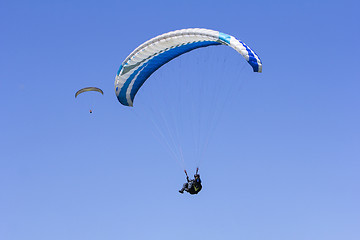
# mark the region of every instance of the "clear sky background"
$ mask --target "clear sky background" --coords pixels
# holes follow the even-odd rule
[[[360,85],[359,62],[360,22],[358,1],[155,1],[14,1],[1,0],[0,6],[0,240],[155,239],[217,239],[276,240],[283,239],[302,240],[337,239],[360,240]],[[185,179],[182,170],[151,132],[151,127],[118,102],[114,92],[114,77],[121,63],[136,46],[155,36],[169,31],[190,27],[209,28],[230,34],[242,40],[255,50],[263,61],[263,74],[252,74],[250,66],[245,66],[249,77],[224,111],[210,142],[201,166],[201,175],[205,186],[198,196],[177,193]],[[244,62],[231,48],[201,49],[177,61],[159,69],[166,79],[186,71],[186,76],[193,77],[194,67],[185,59],[215,53]],[[84,99],[74,100],[74,91],[87,86],[98,86],[106,92],[103,97],[94,95],[95,112],[90,115]],[[222,65],[229,64],[228,73],[237,66],[232,60]],[[223,68],[211,68],[212,73],[221,75]],[[134,103],[140,106],[142,101],[139,95]],[[159,92],[166,91],[159,84]]]

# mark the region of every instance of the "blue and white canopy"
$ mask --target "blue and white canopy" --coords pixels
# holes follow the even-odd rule
[[[163,65],[173,59],[185,53],[198,48],[214,45],[227,45],[231,47],[241,54],[252,67],[255,72],[262,72],[262,63],[257,54],[244,43],[238,40],[234,37],[217,31],[197,28],[191,28],[171,32],[163,34],[149,40],[138,47],[129,55],[121,65],[117,73],[115,80],[115,89],[116,95],[121,104],[128,106],[133,106],[133,101],[136,94],[140,88],[150,75]]]

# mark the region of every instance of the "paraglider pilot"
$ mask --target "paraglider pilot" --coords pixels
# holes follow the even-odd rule
[[[190,180],[187,174],[186,170],[184,170],[184,171],[186,175],[187,182],[183,184],[183,186],[181,190],[178,191],[181,193],[182,193],[185,191],[186,191],[191,194],[198,194],[201,190],[202,188],[200,176],[198,173],[198,169],[197,169],[193,179]]]

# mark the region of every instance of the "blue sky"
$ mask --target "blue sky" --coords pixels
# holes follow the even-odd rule
[[[0,238],[6,240],[41,239],[182,239],[186,238],[211,239],[300,239],[340,239],[353,240],[360,238],[360,161],[360,89],[358,65],[360,33],[357,1],[195,1],[32,1],[5,1],[0,1],[0,102]],[[170,31],[191,27],[203,27],[228,33],[242,40],[255,50],[263,61],[263,73],[254,75],[248,66],[240,92],[232,97],[232,102],[226,106],[207,149],[201,170],[204,187],[198,196],[182,195],[177,192],[184,180],[184,174],[162,143],[156,140],[149,124],[117,101],[114,91],[114,78],[120,64],[135,47],[154,36]],[[229,79],[236,66],[237,53],[222,46],[217,51],[214,47],[185,55],[161,68],[158,75],[151,76],[160,81],[183,74],[190,77],[198,73],[195,68],[206,69],[202,56],[218,54],[227,60]],[[86,97],[75,101],[74,94],[79,88],[96,85],[104,90],[104,96],[91,96],[95,109],[93,114],[89,115]],[[143,97],[137,97],[139,107],[152,96],[144,90]],[[224,68],[208,68],[213,75],[220,76]],[[220,62],[216,57],[212,57],[210,67]],[[193,68],[192,56],[201,62]],[[159,92],[167,90],[159,84]]]

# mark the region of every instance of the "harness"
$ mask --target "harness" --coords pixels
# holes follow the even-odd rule
[[[198,182],[196,179],[193,179],[191,185],[191,189],[190,187],[187,191],[191,194],[196,194],[201,191],[202,187],[201,182],[198,178]],[[187,177],[187,178],[189,182],[189,178],[187,173],[185,169],[184,171]],[[198,172],[198,167],[196,170],[196,175]]]

